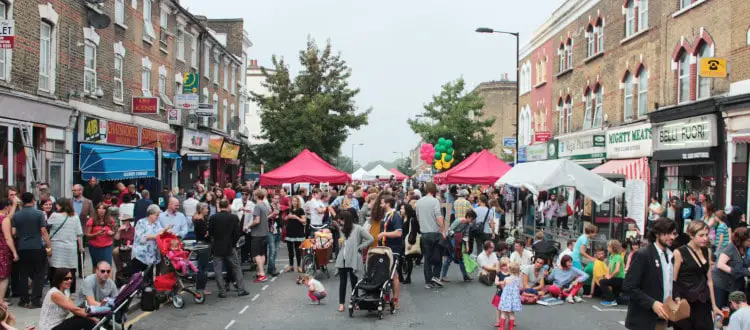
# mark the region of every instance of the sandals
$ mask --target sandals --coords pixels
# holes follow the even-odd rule
[[[338,309],[338,312],[344,312],[345,310],[345,309],[344,305],[340,305]]]

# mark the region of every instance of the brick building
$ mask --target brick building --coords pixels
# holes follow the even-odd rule
[[[492,152],[500,158],[508,159],[512,159],[512,151],[509,155],[503,148],[503,138],[507,137],[511,138],[516,136],[516,130],[515,121],[516,113],[515,99],[516,91],[516,82],[508,80],[507,73],[502,81],[497,81],[485,82],[478,85],[474,90],[484,101],[483,114],[484,120],[488,117],[496,118],[491,130],[495,137],[495,146]],[[511,152],[514,148],[504,148]]]
[[[730,0],[649,1],[645,0],[568,0],[563,3],[537,31],[521,51],[521,116],[519,123],[524,158],[530,161],[557,157],[569,158],[591,169],[609,161],[601,170],[619,171],[628,166],[639,169],[629,179],[642,182],[645,191],[663,200],[670,196],[684,197],[688,193],[704,193],[722,205],[729,197],[733,166],[747,178],[747,148],[739,141],[741,156],[735,160],[739,165],[726,164],[724,157],[727,151],[721,108],[733,94],[732,108],[749,108],[740,97],[749,92],[750,58],[748,51],[748,22],[750,18],[750,3]],[[709,57],[728,59],[730,71],[728,78],[704,78],[699,75],[699,59]],[[536,130],[547,125],[553,138],[547,143],[535,138]],[[639,210],[647,202],[644,197],[628,201]],[[554,51],[549,55],[550,42]],[[552,91],[548,97],[544,89]],[[545,110],[552,114],[546,118]]]
[[[26,190],[32,189],[35,182],[50,181],[54,196],[68,196],[71,184],[93,177],[110,181],[122,181],[141,184],[150,189],[156,188],[153,149],[158,141],[163,148],[164,162],[162,180],[166,186],[177,187],[180,168],[190,169],[191,158],[187,154],[197,154],[195,159],[217,158],[219,162],[208,178],[215,181],[225,181],[224,163],[235,163],[241,141],[232,118],[241,118],[240,97],[244,84],[241,74],[248,44],[241,20],[232,20],[231,24],[217,23],[216,29],[226,28],[230,33],[223,39],[209,27],[213,22],[199,19],[171,0],[115,0],[97,4],[74,0],[49,1],[0,1],[0,18],[15,21],[15,47],[0,52],[0,137],[8,142],[0,151],[0,178],[4,183]],[[175,95],[182,94],[183,74],[191,72],[204,77],[199,88],[204,102],[213,101],[218,114],[205,121],[187,113],[174,117]],[[185,145],[185,135],[207,137],[196,145]],[[128,161],[126,167],[119,166],[113,154]],[[197,168],[191,176],[200,177],[206,170]],[[111,19],[111,24],[104,26],[103,15]],[[218,146],[210,144],[209,140],[219,140]],[[219,150],[209,153],[209,145]]]

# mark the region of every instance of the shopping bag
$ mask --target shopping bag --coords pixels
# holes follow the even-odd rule
[[[467,273],[472,273],[478,266],[477,262],[471,258],[472,257],[468,254],[463,254],[463,261],[465,269]]]

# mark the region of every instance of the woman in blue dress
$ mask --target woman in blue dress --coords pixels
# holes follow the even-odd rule
[[[502,311],[499,329],[505,330],[505,320],[509,318],[509,330],[514,330],[515,324],[515,312],[521,312],[521,293],[520,264],[516,262],[510,264],[509,269],[510,275],[504,279],[502,283],[503,289],[501,296],[499,311]]]

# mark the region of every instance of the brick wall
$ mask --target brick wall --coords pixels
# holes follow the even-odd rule
[[[481,83],[475,90],[484,100],[483,114],[482,119],[495,118],[495,122],[490,130],[495,138],[495,146],[492,152],[499,156],[503,155],[503,137],[516,137],[516,108],[515,103],[516,89],[516,85],[515,81],[509,81],[496,81]]]

